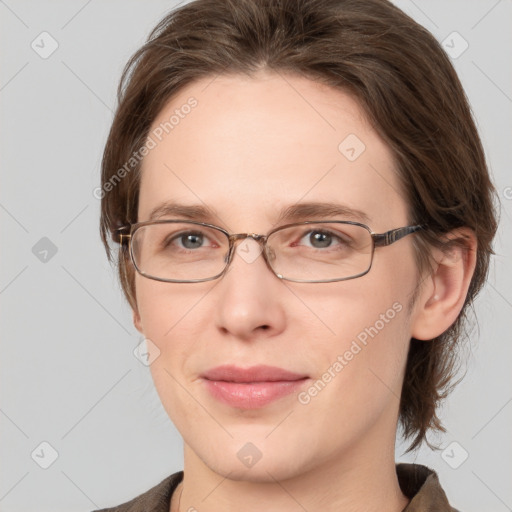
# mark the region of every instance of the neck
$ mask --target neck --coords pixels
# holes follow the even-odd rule
[[[364,453],[359,447],[337,455],[305,471],[280,480],[273,477],[271,468],[264,472],[267,476],[257,481],[251,480],[235,480],[214,471],[204,464],[186,443],[184,451],[184,477],[181,488],[175,491],[171,512],[179,512],[200,510],[202,512],[232,512],[236,511],[253,512],[264,510],[270,512],[290,512],[300,510],[311,512],[332,512],[341,510],[348,512],[364,510],[368,512],[401,512],[408,505],[408,500],[401,492],[395,470],[394,446],[383,449],[370,443]]]

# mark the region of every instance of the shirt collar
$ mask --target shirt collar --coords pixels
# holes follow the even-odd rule
[[[401,463],[396,465],[396,471],[400,487],[404,495],[411,500],[403,512],[457,512],[449,503],[446,495],[440,484],[437,474],[432,470],[425,466],[417,464],[411,464]]]

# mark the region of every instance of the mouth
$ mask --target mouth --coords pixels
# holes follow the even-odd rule
[[[206,387],[212,396],[219,401],[232,407],[247,409],[254,409],[261,408],[296,391],[303,386],[309,378],[307,375],[295,373],[281,368],[268,366],[256,366],[248,368],[242,368],[231,365],[224,365],[212,369],[201,375]]]

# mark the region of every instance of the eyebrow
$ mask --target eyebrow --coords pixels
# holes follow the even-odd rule
[[[302,220],[331,219],[335,217],[343,217],[339,220],[351,220],[363,222],[370,222],[369,216],[362,211],[341,204],[329,202],[306,202],[292,205],[285,208],[281,211],[277,219],[277,223],[301,221]]]
[[[191,220],[210,220],[217,216],[213,210],[205,206],[199,205],[186,205],[169,202],[165,202],[152,210],[148,220],[156,220],[165,217],[179,217]]]
[[[304,202],[291,205],[282,209],[279,213],[276,222],[278,224],[297,222],[305,220],[325,220],[342,217],[340,220],[351,220],[368,223],[370,219],[368,215],[362,211],[348,206],[330,202]],[[213,223],[214,219],[219,219],[219,216],[214,209],[203,205],[187,205],[171,202],[165,202],[152,210],[149,216],[149,220],[156,220],[165,217],[177,217],[191,220],[202,221]]]

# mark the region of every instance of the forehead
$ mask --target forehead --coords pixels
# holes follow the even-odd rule
[[[204,78],[184,88],[167,103],[153,123],[149,134],[154,146],[143,159],[139,206],[139,220],[146,220],[154,209],[165,202],[206,206],[218,215],[217,223],[229,224],[228,228],[241,229],[243,223],[251,223],[252,230],[276,219],[285,207],[302,202],[328,202],[363,212],[376,226],[389,218],[391,225],[406,217],[406,205],[401,194],[390,150],[369,124],[357,102],[347,93],[296,75],[262,73],[252,78],[239,75],[225,75]]]

